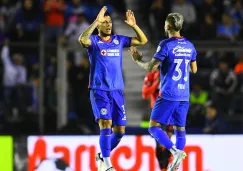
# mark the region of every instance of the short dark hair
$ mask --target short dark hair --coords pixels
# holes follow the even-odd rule
[[[181,14],[177,13],[172,13],[168,14],[168,15],[166,19],[167,22],[171,25],[173,30],[176,31],[180,31],[182,28],[184,20],[184,18]]]
[[[111,14],[107,12],[105,12],[104,16],[110,16],[111,18]]]

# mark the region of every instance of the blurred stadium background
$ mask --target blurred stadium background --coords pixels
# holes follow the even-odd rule
[[[98,150],[97,140],[99,132],[97,126],[94,122],[89,100],[88,85],[89,66],[86,51],[79,46],[77,39],[80,34],[95,18],[102,6],[106,5],[112,16],[114,33],[132,36],[136,33],[124,23],[126,9],[130,9],[134,11],[137,23],[145,32],[149,40],[147,44],[140,48],[147,60],[151,58],[159,41],[164,38],[164,20],[169,12],[180,12],[185,18],[183,36],[191,40],[195,45],[198,51],[197,61],[199,66],[198,74],[191,76],[191,106],[188,116],[187,133],[189,133],[187,151],[193,154],[183,164],[181,171],[217,171],[240,170],[243,157],[237,155],[242,154],[243,150],[241,145],[234,150],[227,151],[229,145],[232,149],[232,142],[243,144],[243,10],[243,2],[238,0],[82,0],[0,0],[0,39],[1,49],[0,72],[0,135],[0,169],[6,171],[32,171],[44,158],[55,157],[55,153],[62,153],[61,157],[77,171],[95,170],[94,157],[94,150]],[[131,135],[125,138],[121,147],[116,150],[113,157],[117,159],[116,164],[122,170],[133,171],[158,170],[158,165],[153,157],[153,150],[154,142],[148,134],[146,129],[140,128],[140,123],[147,120],[150,113],[149,102],[142,99],[141,90],[146,72],[135,65],[125,49],[123,63],[126,90],[125,91],[128,126],[126,133]],[[214,105],[215,109],[209,108],[210,104]],[[224,156],[217,161],[218,155]],[[49,136],[41,138],[40,134]],[[132,155],[123,157],[124,153]],[[230,158],[226,157],[225,153],[229,154]],[[127,166],[121,166],[126,162]],[[135,135],[145,135],[140,137]]]

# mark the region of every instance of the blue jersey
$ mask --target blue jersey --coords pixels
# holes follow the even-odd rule
[[[159,59],[161,62],[161,94],[163,99],[174,101],[189,101],[190,91],[189,83],[190,67],[190,62],[195,61],[197,53],[194,46],[191,42],[184,38],[179,38],[174,37],[161,41],[153,58]]]
[[[124,36],[120,35],[112,35],[110,41],[105,41],[101,39],[98,35],[91,35],[90,38],[91,42],[91,46],[87,48],[90,64],[91,64],[90,69],[90,82],[89,87],[93,89],[97,89],[106,91],[119,90],[123,90],[124,88],[123,76],[122,71],[122,58],[123,48],[126,47],[130,47],[131,41],[131,37]]]

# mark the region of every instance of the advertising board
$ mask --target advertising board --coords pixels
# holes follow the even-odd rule
[[[13,152],[13,138],[10,136],[0,136],[0,170],[7,171],[13,171],[13,157],[14,159]]]
[[[177,171],[220,171],[239,170],[243,161],[242,153],[243,155],[243,147],[239,144],[243,144],[243,136],[221,136],[189,135],[187,138],[187,143],[185,150],[188,156],[183,162],[179,170]],[[99,136],[46,136],[40,137],[32,136],[28,138],[28,171],[32,171],[42,159],[49,158],[62,158],[76,171],[97,171],[95,157],[96,153],[99,152]],[[112,162],[117,171],[159,171],[159,167],[155,155],[154,146],[155,148],[155,142],[153,138],[149,136],[125,136],[119,145],[112,153]],[[234,149],[232,147],[232,142],[237,143]],[[174,140],[175,137],[171,138]]]

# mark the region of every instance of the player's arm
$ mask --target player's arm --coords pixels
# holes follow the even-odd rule
[[[82,47],[86,48],[90,46],[91,44],[91,42],[90,37],[93,32],[98,25],[98,21],[96,20],[82,33],[80,34],[82,35],[80,35],[78,40],[79,42],[82,46]]]
[[[100,11],[95,21],[80,35],[78,40],[81,45],[85,48],[89,47],[91,44],[91,42],[90,37],[93,32],[98,25],[100,23],[104,21],[105,20],[104,15],[107,10],[107,8],[105,5]]]
[[[160,65],[160,61],[158,59],[152,58],[152,60],[148,62],[144,62],[142,59],[143,55],[142,54],[138,52],[137,48],[133,47],[130,47],[130,48],[129,52],[134,62],[135,62],[142,68],[149,72],[155,71],[158,67]]]
[[[1,57],[4,65],[6,68],[10,68],[11,67],[12,69],[13,66],[12,61],[11,63],[9,48],[8,43],[5,43],[5,44],[2,49],[1,53]]]
[[[197,71],[197,63],[198,62],[194,61],[190,63],[190,70],[194,75]]]
[[[192,58],[190,64],[190,72],[194,74],[197,72],[197,64],[196,60],[197,52],[196,53],[195,47],[192,55]]]
[[[125,22],[131,27],[132,27],[135,32],[137,36],[138,37],[132,37],[131,42],[131,46],[138,46],[146,44],[148,40],[147,39],[146,35],[143,32],[136,24],[136,20],[134,15],[132,11],[131,10],[127,10],[126,14],[126,18]]]
[[[152,58],[152,60],[148,62],[144,62],[142,59],[134,60],[139,66],[149,72],[151,72],[156,71],[156,70],[160,64],[160,61],[154,58]]]

